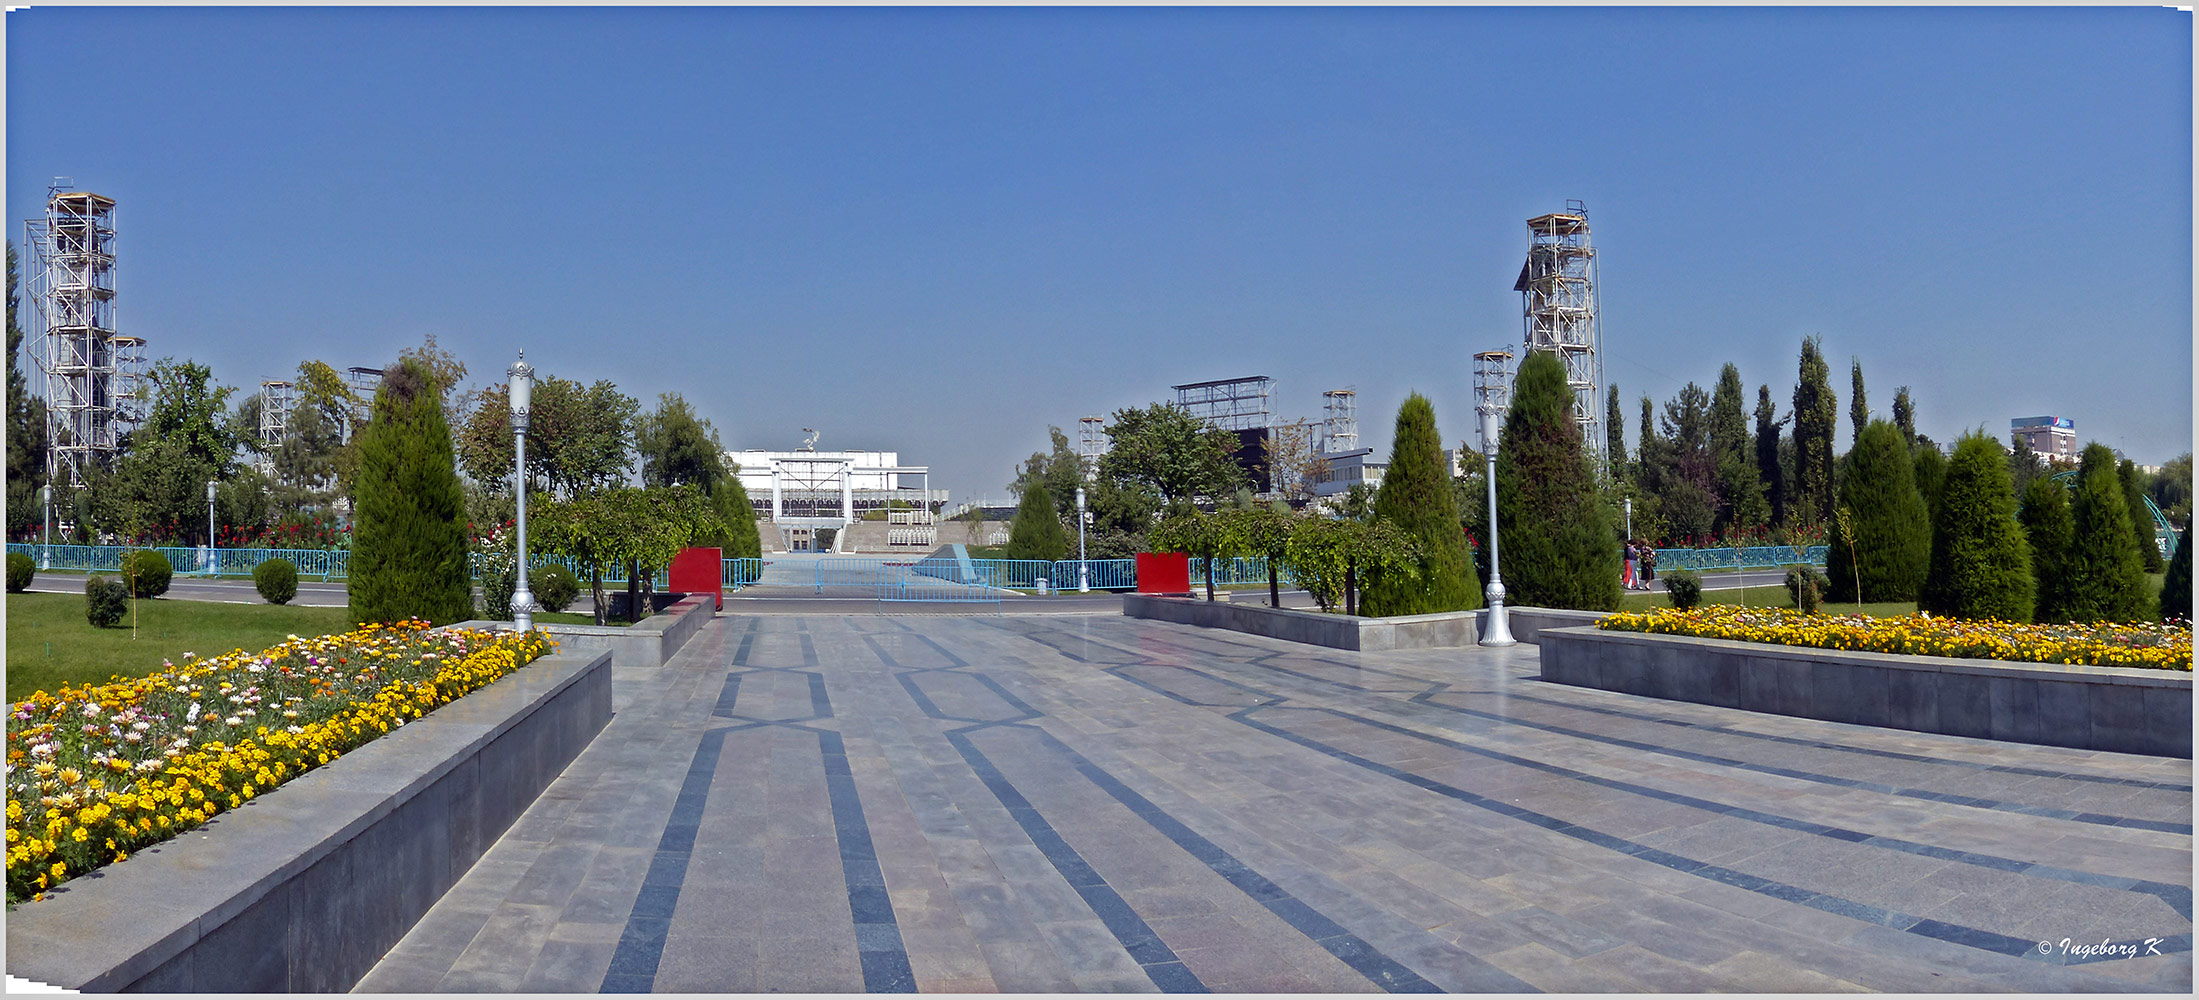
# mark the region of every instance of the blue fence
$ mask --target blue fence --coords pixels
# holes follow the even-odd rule
[[[1826,563],[1828,547],[1820,545],[1801,548],[1793,546],[1764,546],[1713,548],[1656,548],[1655,570],[1659,572],[1682,569],[1698,571],[1712,570],[1775,569],[1803,564],[1822,566]]]
[[[167,557],[176,574],[198,576],[249,577],[260,563],[279,557],[291,561],[301,577],[330,581],[348,579],[349,549],[301,549],[161,547],[152,549]],[[7,552],[25,554],[49,570],[110,573],[119,572],[122,554],[131,550],[128,546],[48,545],[33,543],[7,543]],[[762,573],[762,559],[737,558],[724,560],[724,582],[730,590],[754,584]],[[585,585],[586,579],[575,560],[558,554],[535,553],[528,560],[531,569],[557,564],[574,573]],[[624,565],[605,569],[604,584],[622,587],[628,582]],[[669,587],[668,571],[659,569],[653,577],[659,591]],[[472,575],[478,578],[482,572],[478,555],[469,558]]]
[[[1083,585],[1095,590],[1131,590],[1136,586],[1135,559],[1110,559],[1106,560],[1064,560],[1051,563],[1050,584],[1054,590],[1077,590]],[[1079,572],[1080,565],[1086,568],[1088,575],[1081,581]]]

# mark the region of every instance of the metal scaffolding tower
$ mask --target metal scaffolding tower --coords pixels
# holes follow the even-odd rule
[[[259,409],[258,436],[261,448],[255,464],[263,474],[272,474],[275,453],[286,435],[289,421],[297,400],[297,388],[292,382],[280,380],[270,380],[261,382]]]
[[[1086,416],[1079,419],[1078,453],[1084,464],[1087,479],[1096,474],[1097,464],[1108,448],[1108,441],[1104,428],[1105,420],[1097,416]]]
[[[1272,426],[1269,404],[1274,380],[1266,375],[1219,380],[1172,386],[1178,393],[1177,404],[1216,429],[1235,431],[1259,430]]]
[[[26,331],[41,375],[40,393],[47,406],[47,482],[82,487],[88,470],[109,466],[116,452],[120,425],[143,413],[143,338],[117,338],[115,314],[114,199],[90,192],[69,190],[74,184],[62,177],[49,186],[45,217],[25,221],[26,244],[32,257],[26,275],[29,321]]]
[[[1532,234],[1529,252],[1514,288],[1523,295],[1526,350],[1555,353],[1565,365],[1568,383],[1575,393],[1575,419],[1582,429],[1586,451],[1601,468],[1607,443],[1602,428],[1603,387],[1596,282],[1597,265],[1583,202],[1568,199],[1566,210],[1526,220]]]
[[[1322,424],[1322,453],[1335,454],[1358,449],[1355,390],[1346,388],[1324,391],[1324,418]]]
[[[345,442],[351,440],[357,428],[367,422],[371,415],[374,396],[378,391],[384,376],[384,369],[359,366],[347,368],[345,375],[347,387],[354,397],[352,405],[346,415],[346,423],[342,430]]]

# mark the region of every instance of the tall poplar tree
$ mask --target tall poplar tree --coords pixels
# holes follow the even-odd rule
[[[1833,503],[1833,440],[1837,417],[1837,400],[1829,385],[1829,368],[1823,356],[1819,336],[1812,335],[1802,342],[1797,384],[1792,401],[1795,472],[1790,524],[1811,525],[1829,516]]]
[[[1865,382],[1859,358],[1852,356],[1850,415],[1852,429],[1851,449],[1855,441],[1859,441],[1866,426],[1869,422],[1869,409],[1866,401]]]
[[[1418,574],[1387,572],[1375,574],[1363,590],[1361,613],[1372,617],[1470,610],[1480,605],[1480,590],[1471,554],[1460,526],[1456,502],[1431,401],[1415,391],[1402,403],[1396,420],[1391,459],[1374,502],[1375,517],[1394,526],[1418,543]]]
[[[1897,390],[1892,409],[1892,418],[1895,425],[1903,434],[1905,442],[1913,448],[1917,435],[1915,428],[1915,410],[1908,386],[1901,386]]]
[[[1607,392],[1607,448],[1610,474],[1614,480],[1625,479],[1627,470],[1627,464],[1624,427],[1624,417],[1620,401],[1620,391],[1617,383],[1612,383]]]
[[[6,429],[6,484],[7,530],[11,536],[41,524],[44,510],[38,500],[39,488],[45,481],[46,433],[43,401],[30,394],[22,365],[21,343],[25,333],[18,323],[18,256],[11,240],[6,248],[6,336],[8,353],[6,363],[7,424]]]
[[[1709,418],[1709,448],[1719,484],[1720,502],[1717,528],[1721,529],[1762,527],[1769,519],[1770,512],[1763,482],[1753,450],[1745,409],[1744,388],[1736,366],[1728,362],[1723,368],[1711,404]]]
[[[383,622],[418,617],[440,625],[470,618],[474,610],[465,533],[466,510],[451,435],[435,375],[424,365],[408,359],[387,371],[373,402],[372,418],[358,436],[358,470],[355,485],[355,520],[348,589],[352,618],[361,622]]]
[[[2162,618],[2189,620],[2193,612],[2193,601],[2191,587],[2191,526],[2187,524],[2177,542],[2176,550],[2167,567],[2160,599],[2159,613]]]
[[[1771,521],[1782,524],[1786,522],[1787,492],[1783,466],[1780,460],[1781,429],[1790,418],[1777,416],[1768,385],[1760,385],[1758,401],[1755,411],[1755,458],[1760,478],[1765,486]]]
[[[2126,458],[2119,463],[2117,469],[2118,477],[2130,515],[2134,544],[2145,572],[2156,573],[2165,569],[2156,538],[2156,526],[2151,513],[2146,504],[2140,475],[2133,461]]]

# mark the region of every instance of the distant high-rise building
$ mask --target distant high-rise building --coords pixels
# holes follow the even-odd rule
[[[2012,430],[2011,444],[2019,439],[2043,459],[2077,460],[2080,452],[2072,418],[2048,416],[2014,418],[2011,422]]]

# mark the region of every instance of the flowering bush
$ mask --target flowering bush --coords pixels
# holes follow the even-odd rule
[[[1598,628],[1835,649],[2028,662],[2192,670],[2193,635],[2190,623],[2114,623],[2032,624],[1942,618],[1923,613],[1885,618],[1850,615],[1807,614],[1791,610],[1712,605],[1686,611],[1672,610],[1614,614],[1598,622]]]
[[[36,694],[12,706],[6,736],[6,878],[8,901],[35,899],[64,880],[127,858],[131,852],[177,835],[361,744],[493,681],[544,654],[554,645],[544,634],[454,630],[429,634],[423,621],[365,626],[348,634],[291,640],[256,655],[240,650],[203,660],[186,653],[184,663],[146,677]]]

